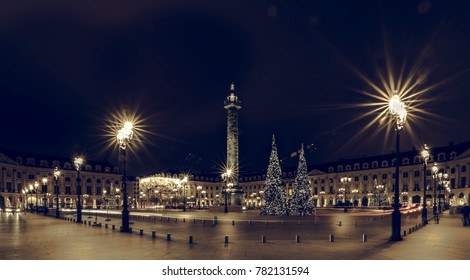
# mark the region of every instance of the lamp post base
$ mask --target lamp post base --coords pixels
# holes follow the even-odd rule
[[[423,207],[422,214],[422,221],[423,225],[427,225],[428,224],[427,217],[427,208],[425,207]]]
[[[130,232],[129,223],[129,211],[127,209],[123,209],[122,214],[122,221],[121,232]]]
[[[394,210],[392,213],[392,234],[390,238],[390,241],[402,241],[403,239],[401,235],[401,214],[399,210]]]

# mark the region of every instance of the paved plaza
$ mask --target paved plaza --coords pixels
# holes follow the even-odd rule
[[[118,212],[83,213],[84,224],[73,223],[74,213],[67,214],[65,220],[28,213],[15,214],[7,213],[0,214],[0,259],[9,260],[138,260],[142,259],[169,260],[213,259],[218,260],[270,259],[289,260],[297,259],[312,260],[362,259],[377,260],[390,259],[413,260],[444,259],[466,260],[470,259],[469,227],[463,227],[459,215],[443,214],[439,224],[430,221],[429,226],[417,227],[421,218],[420,211],[402,215],[402,230],[408,233],[401,242],[389,242],[390,229],[390,214],[382,212],[352,213],[343,213],[339,211],[320,212],[315,217],[271,217],[259,216],[256,212],[238,213],[215,213],[204,211],[180,212],[152,212],[133,212],[131,217],[133,233],[119,233],[119,228],[121,221]],[[330,234],[334,236],[334,242],[329,242]],[[367,234],[367,242],[363,241],[363,234]],[[193,236],[193,243],[189,244],[189,236]],[[171,241],[167,241],[167,234],[171,234]],[[156,238],[152,238],[152,231],[156,232]],[[266,243],[261,242],[264,234]],[[102,226],[92,226],[96,222]],[[296,234],[301,242],[296,242]],[[229,242],[225,244],[225,235]],[[217,215],[217,222],[213,221]]]

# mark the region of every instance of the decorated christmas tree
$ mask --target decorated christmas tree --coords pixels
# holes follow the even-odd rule
[[[292,215],[297,215],[301,216],[313,214],[314,210],[314,206],[312,194],[310,189],[310,185],[308,179],[307,166],[304,154],[303,144],[299,154],[299,160],[297,172],[294,185],[293,193],[292,197],[290,201],[289,214]]]
[[[265,187],[264,194],[264,203],[261,208],[261,215],[287,215],[287,211],[284,186],[282,180],[282,173],[276,147],[274,134],[273,136],[272,145],[272,151],[270,157],[268,169],[266,177]]]

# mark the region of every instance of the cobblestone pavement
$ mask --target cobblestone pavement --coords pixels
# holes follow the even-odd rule
[[[389,213],[345,213],[337,212],[320,214],[314,217],[286,218],[265,217],[248,213],[213,213],[204,211],[172,212],[134,213],[131,217],[133,233],[119,233],[121,219],[114,212],[104,213],[83,212],[84,225],[75,223],[73,214],[66,215],[67,219],[57,219],[34,214],[0,214],[0,259],[11,260],[106,260],[123,259],[128,260],[141,259],[174,260],[211,259],[220,260],[271,259],[284,260],[303,259],[307,260],[370,259],[375,260],[388,259],[417,260],[432,259],[451,259],[466,260],[470,259],[469,227],[462,227],[460,216],[443,214],[440,224],[429,223],[426,227],[419,227],[420,212],[402,215],[402,229],[408,233],[400,243],[387,241],[391,231]],[[330,233],[334,236],[334,242],[329,242]],[[367,241],[363,243],[363,234],[367,234]],[[193,243],[189,244],[189,236],[193,236]],[[171,241],[166,240],[167,234],[171,234]],[[213,216],[217,214],[217,222],[214,224]],[[156,231],[156,238],[152,238],[152,231]],[[229,242],[225,243],[225,236],[229,237]],[[301,239],[296,243],[295,235]],[[92,226],[95,222],[102,226]],[[266,242],[261,241],[264,234]]]

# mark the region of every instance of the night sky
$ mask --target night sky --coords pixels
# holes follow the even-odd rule
[[[304,142],[308,165],[347,158],[388,153],[394,150],[394,138],[377,124],[360,133],[362,128],[373,119],[374,115],[351,121],[371,110],[357,105],[376,101],[360,92],[375,92],[360,76],[380,85],[380,72],[386,73],[388,60],[394,75],[413,73],[419,77],[421,84],[412,91],[425,89],[419,109],[402,136],[402,150],[409,150],[427,143],[433,146],[447,145],[450,140],[456,143],[470,140],[469,90],[470,86],[470,1],[221,1],[172,1],[43,1],[0,1],[0,116],[2,127],[0,147],[63,156],[78,152],[97,160],[107,159],[116,163],[117,153],[105,145],[109,139],[105,134],[106,119],[119,110],[138,113],[145,119],[142,123],[147,131],[144,145],[130,155],[130,170],[133,175],[144,175],[167,169],[178,171],[217,171],[226,157],[226,112],[223,105],[232,81],[243,104],[239,113],[241,175],[267,168],[272,134],[276,135],[279,154],[286,169],[296,165],[295,153]]]

